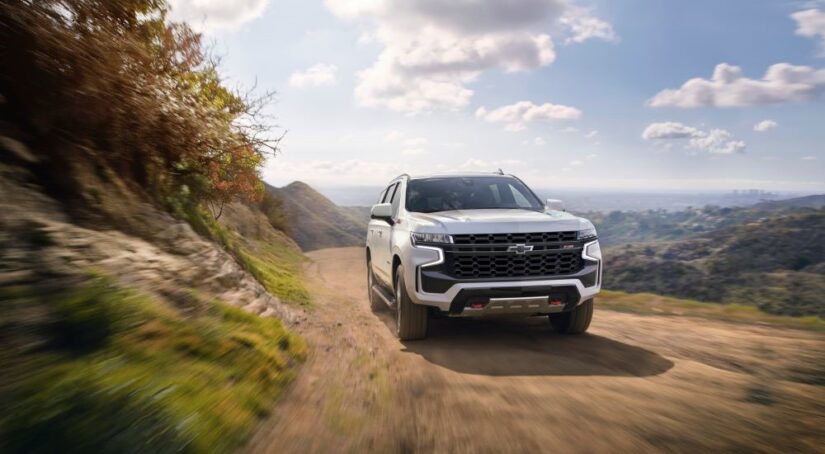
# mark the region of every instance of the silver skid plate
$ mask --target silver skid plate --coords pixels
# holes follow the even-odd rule
[[[564,308],[565,304],[550,304],[549,297],[547,296],[532,297],[491,298],[488,303],[482,308],[475,309],[470,307],[465,307],[461,315],[464,316],[478,316],[495,315],[552,313],[561,312]]]

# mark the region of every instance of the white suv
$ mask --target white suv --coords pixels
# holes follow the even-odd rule
[[[396,311],[398,337],[404,341],[426,337],[429,314],[440,313],[455,317],[471,317],[521,314],[527,316],[546,315],[556,331],[575,335],[586,331],[592,318],[594,297],[601,288],[602,258],[596,231],[591,221],[565,213],[560,201],[548,199],[545,205],[518,177],[498,174],[455,174],[413,177],[403,175],[391,181],[372,208],[367,234],[366,251],[370,305],[376,309],[385,303]]]

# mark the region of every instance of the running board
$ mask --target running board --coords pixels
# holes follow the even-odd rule
[[[372,290],[374,294],[379,296],[389,307],[394,308],[395,306],[395,298],[389,295],[387,291],[381,286],[377,285],[373,285]]]

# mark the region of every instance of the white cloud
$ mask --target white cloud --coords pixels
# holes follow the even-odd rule
[[[667,106],[687,108],[704,107],[734,107],[804,101],[815,99],[825,88],[825,69],[817,69],[806,66],[797,66],[786,63],[775,64],[769,67],[762,79],[752,79],[744,77],[740,67],[722,63],[717,65],[710,80],[699,78],[690,79],[677,89],[667,89],[660,92],[647,102],[652,107],[663,107]]]
[[[537,146],[542,146],[546,144],[546,141],[541,137],[536,137],[533,141],[533,143]]]
[[[386,162],[363,160],[320,160],[292,162],[281,159],[273,159],[267,165],[263,173],[264,179],[268,181],[275,181],[281,179],[287,174],[291,180],[301,180],[311,184],[332,185],[382,185],[396,176],[406,171],[414,171],[402,163],[396,162]]]
[[[701,136],[703,133],[699,129],[676,122],[661,122],[659,123],[652,123],[646,127],[642,134],[642,138],[646,140],[659,139],[674,139],[691,138]]]
[[[690,138],[689,147],[705,151],[714,154],[733,154],[743,152],[746,147],[745,143],[740,140],[733,140],[732,136],[728,131],[720,129],[713,129],[699,137]]]
[[[170,21],[185,21],[197,31],[206,32],[222,29],[236,29],[241,25],[263,15],[269,0],[237,0],[233,1],[217,0],[170,0]]]
[[[566,133],[574,133],[579,132],[579,129],[574,127],[566,127],[560,130],[559,131],[559,132]]]
[[[584,164],[584,162],[580,160],[573,160],[567,165],[570,167],[576,167],[580,166]]]
[[[591,15],[589,9],[573,6],[571,6],[565,14],[560,19],[560,23],[569,30],[570,35],[565,41],[566,44],[573,43],[580,43],[590,39],[599,39],[610,42],[618,42],[618,37],[610,24],[598,18]]]
[[[295,72],[290,76],[289,81],[290,85],[297,88],[302,88],[310,86],[321,86],[334,85],[336,81],[337,66],[329,64],[318,63],[302,71]]]
[[[797,22],[797,28],[795,32],[798,35],[810,38],[819,39],[819,43],[821,55],[825,56],[825,13],[817,9],[809,9],[792,13],[790,17]]]
[[[646,140],[655,140],[657,144],[662,140],[688,139],[687,148],[695,149],[714,154],[720,154],[724,155],[744,152],[746,145],[743,141],[734,139],[728,131],[720,129],[713,129],[705,131],[676,122],[663,122],[649,124],[642,133],[642,138]]]
[[[478,108],[475,113],[476,117],[491,122],[500,122],[507,123],[506,131],[518,131],[526,129],[526,123],[537,121],[572,120],[580,118],[582,114],[581,111],[573,107],[548,103],[537,105],[529,101],[522,101],[500,107],[490,111],[483,107]]]
[[[554,43],[544,30],[548,24],[559,20],[571,7],[567,0],[452,0],[448,2],[437,0],[404,1],[400,0],[326,0],[327,9],[340,18],[355,21],[366,28],[371,41],[384,46],[377,59],[370,67],[359,72],[355,95],[360,105],[382,107],[401,112],[414,113],[441,109],[456,110],[468,105],[473,93],[467,86],[486,70],[500,69],[506,72],[528,71],[551,64],[555,59]],[[599,33],[583,31],[588,27],[582,26],[575,36],[590,33],[599,38]],[[586,9],[581,15],[590,17]]]
[[[589,138],[594,138],[598,135],[598,131],[597,130],[593,130],[591,131],[585,135],[585,138],[591,139]]]
[[[764,132],[777,127],[778,123],[772,120],[767,119],[761,121],[754,125],[753,130],[759,132]]]
[[[426,153],[426,150],[423,148],[407,148],[402,150],[402,155],[407,156],[418,156],[422,155]]]
[[[806,161],[816,161],[817,159],[817,157],[813,156],[804,156],[806,157],[802,157],[801,160]]]
[[[588,154],[586,157],[587,160],[593,160],[598,157],[598,154]]]

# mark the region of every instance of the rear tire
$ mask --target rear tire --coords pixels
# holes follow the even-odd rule
[[[407,292],[404,279],[403,266],[399,265],[396,271],[395,282],[396,304],[396,313],[397,321],[396,325],[398,338],[403,341],[421,339],[425,338],[427,333],[428,319],[428,314],[427,307],[413,303]]]
[[[367,259],[367,283],[368,297],[370,308],[373,312],[377,311],[386,305],[376,297],[373,287],[375,283],[373,271],[372,270],[371,258],[368,254]]]
[[[580,334],[586,332],[591,322],[594,308],[594,300],[591,299],[584,302],[571,311],[563,313],[548,315],[550,322],[555,331],[561,334]]]

